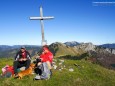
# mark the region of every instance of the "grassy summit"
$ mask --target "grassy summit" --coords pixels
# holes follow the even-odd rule
[[[54,61],[57,66],[57,69],[53,69],[53,75],[49,80],[45,80],[33,81],[33,77],[36,75],[32,75],[24,77],[22,80],[11,78],[0,78],[0,86],[115,86],[115,71],[111,70],[109,70],[100,66],[96,64],[92,64],[91,62],[83,60],[84,59],[80,60],[77,60],[63,59],[65,61],[61,64],[60,65],[61,60],[58,58],[57,57]],[[6,65],[7,64],[12,65],[13,61],[13,59],[7,59],[3,58],[5,59],[0,59],[0,69]],[[73,71],[69,71],[69,69],[73,69]],[[1,70],[0,72],[1,74]]]

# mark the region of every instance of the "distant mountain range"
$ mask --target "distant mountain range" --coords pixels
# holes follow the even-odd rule
[[[57,57],[69,59],[74,59],[78,60],[83,59],[89,60],[94,63],[97,63],[107,68],[111,69],[115,69],[115,49],[111,48],[107,48],[100,46],[93,45],[92,43],[80,43],[75,46],[74,44],[74,47],[72,43],[68,43],[72,45],[67,46],[69,45],[67,44],[66,46],[66,43],[54,42],[56,43],[52,43],[49,47],[53,54]]]
[[[69,46],[76,46],[82,44],[84,44],[79,42],[73,41],[69,41],[71,42],[65,42],[64,44],[68,45]],[[111,44],[108,43],[108,44],[97,45],[104,48],[115,48],[115,43]]]
[[[5,57],[9,58],[10,57],[14,57],[17,52],[19,51],[22,46],[26,46],[24,47],[30,52],[31,56],[34,56],[41,48],[41,46],[33,45],[16,45],[12,46],[6,45],[0,45],[0,58]]]
[[[11,46],[7,45],[0,45],[0,51],[3,51],[13,49],[18,49],[22,47],[22,46],[29,47],[40,47],[36,45],[15,45]]]
[[[70,57],[72,58],[70,59],[80,59],[85,58],[83,59],[87,58],[91,60],[93,60],[104,66],[108,68],[115,68],[111,66],[111,65],[115,64],[115,44],[108,44],[100,45],[96,46],[98,45],[94,45],[91,43],[81,43],[73,41],[72,42],[68,42],[62,43],[58,42],[52,43],[53,44],[49,45],[49,48],[56,58],[57,57],[63,57],[63,56],[67,58]],[[0,58],[5,57],[10,58],[8,57],[13,57],[15,56],[17,51],[20,51],[18,50],[22,47],[20,46],[25,46],[28,51],[30,52],[31,56],[35,56],[37,52],[41,49],[41,46],[31,45],[16,45],[12,46],[4,45],[0,45]]]
[[[39,51],[40,48],[41,50],[41,46],[33,45],[16,45],[12,46],[6,45],[0,45],[0,57],[10,57],[14,56],[17,51],[23,46],[24,46],[28,49],[30,49],[28,50],[32,52],[29,52],[33,55],[32,56],[38,51]],[[87,44],[94,45],[91,43],[82,43],[74,41],[69,42],[61,43],[57,42],[53,43],[50,45],[52,50],[55,50],[52,52],[57,51],[56,48],[56,46],[60,47],[58,51],[59,52],[60,52],[65,55],[66,53],[63,51],[65,51],[74,55],[76,55],[77,52],[76,51],[75,47],[84,46],[88,45],[87,46],[89,45]],[[102,45],[98,45],[98,47],[101,47],[106,48],[107,51],[113,53],[115,53],[115,51],[113,50],[111,50],[111,48],[114,49],[115,48],[115,44],[104,44]],[[85,48],[88,49],[90,49],[90,47]],[[80,50],[79,48],[78,50]],[[62,50],[63,52],[61,52]],[[58,54],[57,52],[56,54]],[[64,46],[61,46],[62,45]],[[73,47],[75,48],[72,48]]]
[[[74,41],[70,41],[72,42],[65,42],[64,44],[68,46],[76,46],[80,44],[81,43]]]
[[[49,47],[50,48],[53,53],[54,51],[55,56],[62,55],[60,54],[64,55],[68,55],[67,54],[71,55],[75,55],[79,53],[80,55],[81,51],[83,53],[89,51],[96,51],[96,49],[103,49],[103,50],[108,52],[112,54],[115,54],[115,49],[113,48],[109,48],[105,46],[104,48],[103,45],[100,45],[96,46],[98,45],[94,45],[91,43],[80,43],[73,41],[75,42],[67,42],[63,43],[59,42],[52,43]]]
[[[106,44],[100,45],[101,47],[108,48],[114,48],[115,50],[115,43],[111,44]]]

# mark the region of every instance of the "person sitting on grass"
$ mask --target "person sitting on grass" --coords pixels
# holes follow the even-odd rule
[[[13,65],[15,77],[17,76],[18,72],[18,68],[25,67],[25,70],[29,68],[31,62],[31,58],[30,54],[26,49],[25,47],[21,47],[21,48],[17,53],[14,60]]]
[[[46,44],[44,47],[43,45],[42,53],[41,53],[39,58],[37,60],[37,64],[36,62],[37,66],[36,64],[37,68],[35,70],[36,75],[37,74],[35,78],[33,79],[36,80],[45,79],[49,79],[52,74],[51,70],[52,68],[51,64],[52,64],[53,55],[48,48],[48,47]],[[49,75],[50,75],[50,76],[49,77]]]

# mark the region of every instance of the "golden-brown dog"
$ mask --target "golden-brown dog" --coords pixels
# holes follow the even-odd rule
[[[35,66],[36,65],[32,63],[32,64],[29,65],[31,66],[27,69],[18,73],[18,78],[21,79],[23,78],[21,77],[25,77],[24,76],[32,74],[33,70]]]

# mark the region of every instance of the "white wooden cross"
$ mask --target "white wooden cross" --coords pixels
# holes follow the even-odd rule
[[[55,17],[52,16],[44,17],[43,14],[42,6],[40,6],[40,17],[30,17],[30,20],[40,20],[41,24],[41,28],[42,38],[42,44],[41,42],[42,46],[45,44],[47,44],[47,41],[45,40],[44,33],[44,27],[43,20],[53,19]]]

